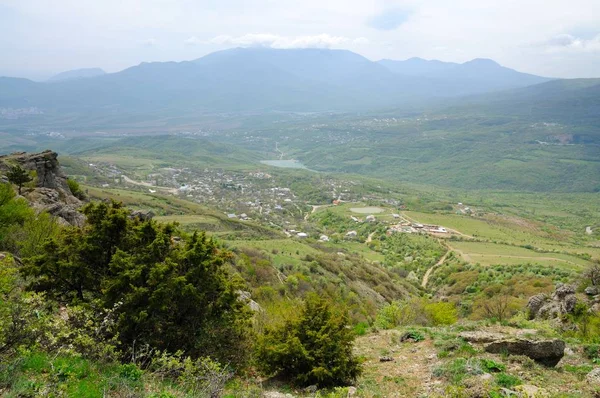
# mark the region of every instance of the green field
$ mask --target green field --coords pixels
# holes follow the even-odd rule
[[[465,261],[472,263],[478,263],[482,265],[511,264],[519,264],[528,263],[564,267],[577,270],[581,270],[590,264],[590,262],[580,258],[571,255],[560,253],[542,253],[520,247],[499,244],[479,242],[470,242],[451,242],[450,247],[460,254]]]

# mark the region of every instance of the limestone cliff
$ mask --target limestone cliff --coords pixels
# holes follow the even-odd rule
[[[59,222],[64,224],[81,226],[85,220],[84,216],[78,211],[82,204],[71,192],[67,183],[67,178],[59,164],[57,152],[48,150],[40,153],[29,153],[21,152],[0,156],[0,175],[4,175],[11,165],[18,165],[36,175],[31,186],[23,189],[22,195],[37,211],[46,211],[58,218]],[[5,177],[1,177],[3,182],[5,182]]]

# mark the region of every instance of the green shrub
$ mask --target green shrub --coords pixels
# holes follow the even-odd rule
[[[509,388],[522,384],[521,380],[517,377],[509,374],[503,373],[499,373],[496,377],[496,382],[500,387]]]
[[[333,308],[331,304],[316,295],[312,294],[305,301],[304,305],[298,317],[287,321],[279,326],[268,328],[257,343],[256,356],[257,365],[262,372],[270,376],[278,376],[298,385],[317,385],[321,387],[327,387],[345,385],[354,381],[361,371],[360,363],[354,356],[352,352],[352,345],[354,338],[354,332],[348,328],[348,317],[346,313]]]
[[[126,379],[133,381],[137,381],[141,379],[143,372],[136,364],[130,363],[128,364],[124,364],[120,365],[119,372],[119,376]]]
[[[359,322],[361,323],[356,324],[353,329],[356,336],[362,336],[366,334],[369,328],[369,327],[368,323],[364,322]]]
[[[419,342],[425,340],[425,336],[421,332],[414,330],[410,330],[406,332],[405,332],[404,336],[405,336],[409,339],[414,341],[415,342]]]
[[[426,304],[424,308],[425,312],[430,320],[430,322],[433,326],[446,325],[450,325],[456,323],[458,316],[457,309],[453,303],[441,302],[432,303]]]
[[[587,357],[592,360],[596,359],[600,357],[600,345],[596,344],[592,344],[584,346],[584,352]]]
[[[76,197],[81,200],[85,200],[86,198],[85,192],[82,190],[79,184],[76,180],[68,178],[67,180],[67,184],[72,194]]]
[[[485,358],[480,360],[482,366],[485,371],[490,372],[503,372],[506,370],[506,366],[504,364],[498,363],[490,359],[485,359]]]

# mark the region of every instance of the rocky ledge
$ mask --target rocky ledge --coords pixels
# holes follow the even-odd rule
[[[56,152],[48,150],[40,153],[29,153],[21,152],[0,156],[0,174],[6,174],[10,166],[18,165],[27,171],[35,172],[34,187],[23,189],[22,195],[36,211],[46,211],[56,217],[62,224],[82,226],[86,218],[78,210],[83,203],[72,194],[67,183],[67,177],[62,170],[59,164]]]

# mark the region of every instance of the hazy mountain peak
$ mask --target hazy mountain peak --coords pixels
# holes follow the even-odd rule
[[[468,65],[487,66],[502,67],[500,64],[495,61],[491,59],[485,58],[476,58],[472,60],[466,62],[462,65]]]
[[[51,77],[48,81],[61,81],[87,78],[99,76],[106,74],[104,70],[100,68],[84,68],[62,72]]]

